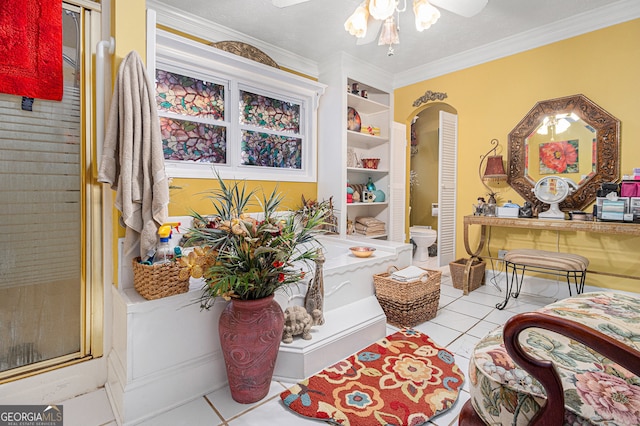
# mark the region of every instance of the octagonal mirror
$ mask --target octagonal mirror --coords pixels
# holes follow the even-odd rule
[[[619,180],[619,144],[620,122],[614,117],[585,96],[580,94],[538,102],[509,134],[508,159],[508,182],[512,188],[533,206],[535,211],[542,211],[543,204],[533,195],[533,189],[537,181],[549,175],[555,175],[573,181],[578,188],[560,204],[560,209],[564,211],[584,209],[595,200],[597,191],[603,182],[613,182]]]

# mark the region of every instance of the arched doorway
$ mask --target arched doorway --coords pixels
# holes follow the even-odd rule
[[[445,266],[455,258],[455,198],[457,167],[457,117],[455,108],[445,103],[438,102],[424,106],[416,110],[409,118],[407,125],[411,127],[411,152],[409,164],[410,174],[409,225],[431,226],[439,234],[436,243],[437,249],[432,252],[437,258],[436,266]]]

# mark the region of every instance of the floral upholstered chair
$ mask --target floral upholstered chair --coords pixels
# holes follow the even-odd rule
[[[537,311],[514,316],[505,325],[491,332],[478,343],[471,357],[469,371],[471,397],[461,412],[460,425],[488,424],[495,425],[561,424],[576,425],[594,424],[603,425],[640,425],[640,298],[609,292],[585,293],[551,304]]]

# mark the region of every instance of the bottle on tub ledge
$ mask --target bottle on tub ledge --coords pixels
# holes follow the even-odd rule
[[[172,227],[178,227],[181,223],[166,223],[159,227],[158,231],[159,241],[154,258],[153,264],[164,264],[173,261],[176,256],[176,252],[171,246],[169,242],[171,238],[172,232]]]

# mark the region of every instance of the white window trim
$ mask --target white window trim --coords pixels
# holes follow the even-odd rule
[[[324,93],[326,86],[320,83],[190,40],[162,30],[156,30],[155,57],[153,68],[149,67],[150,78],[155,77],[155,67],[215,82],[225,82],[228,91],[225,95],[225,122],[230,123],[227,129],[227,165],[200,164],[175,161],[166,161],[165,168],[169,177],[192,178],[211,178],[213,168],[225,179],[271,180],[297,182],[317,182],[317,110],[320,96]],[[238,94],[239,88],[249,90],[255,89],[257,93],[269,95],[279,99],[291,101],[301,105],[300,134],[294,136],[303,139],[303,156],[301,169],[287,169],[240,165],[240,145],[241,127],[239,123]],[[278,132],[267,131],[266,133],[278,134]]]

